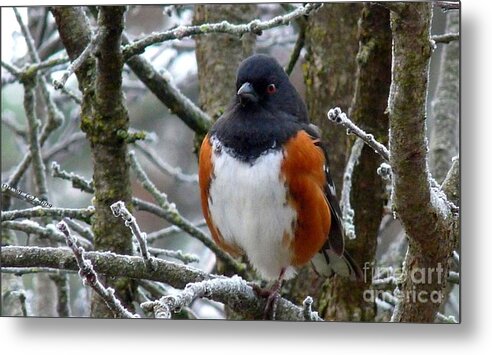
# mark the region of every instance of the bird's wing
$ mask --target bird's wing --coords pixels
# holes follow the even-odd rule
[[[311,124],[305,129],[312,138],[317,146],[321,148],[324,154],[325,162],[324,167],[325,177],[326,181],[324,191],[329,207],[331,215],[331,224],[328,239],[318,253],[312,260],[313,266],[318,273],[324,276],[328,277],[335,273],[356,280],[362,280],[362,272],[357,264],[345,249],[345,234],[341,209],[336,194],[336,188],[330,173],[327,147],[321,140],[321,136],[319,128]]]

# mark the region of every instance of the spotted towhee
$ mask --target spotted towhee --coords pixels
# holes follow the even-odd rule
[[[295,269],[311,261],[319,274],[328,277],[334,272],[356,279],[361,278],[361,271],[344,249],[344,232],[340,208],[329,171],[326,150],[321,142],[318,128],[309,123],[306,107],[284,70],[275,59],[265,55],[254,55],[241,62],[237,73],[236,86],[237,93],[228,109],[217,121],[202,142],[199,159],[199,181],[203,213],[214,240],[222,248],[233,256],[246,255],[252,266],[267,280],[277,280],[278,288],[283,279],[293,278]]]

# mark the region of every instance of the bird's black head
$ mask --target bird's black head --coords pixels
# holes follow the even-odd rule
[[[256,111],[260,109],[272,111],[279,110],[294,116],[302,121],[307,118],[305,106],[302,100],[284,70],[276,60],[268,55],[256,54],[245,59],[240,65],[237,72],[236,85],[236,95],[235,100],[237,104],[241,105],[243,110]]]
[[[308,126],[307,111],[302,99],[293,86],[284,70],[275,59],[265,55],[253,55],[242,62],[237,70],[236,93],[232,104],[216,122],[209,132],[211,137],[216,137],[229,152],[239,159],[246,162],[253,162],[262,154],[273,149],[281,149],[283,144],[300,130]]]

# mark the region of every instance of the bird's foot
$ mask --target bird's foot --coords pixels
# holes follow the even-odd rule
[[[265,308],[263,314],[263,320],[275,320],[275,316],[278,303],[280,296],[280,283],[276,282],[271,288],[263,288],[255,284],[251,284],[254,291],[259,297],[266,298],[266,303]]]

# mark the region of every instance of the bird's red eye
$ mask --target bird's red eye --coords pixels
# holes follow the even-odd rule
[[[275,85],[273,84],[269,84],[267,87],[267,92],[268,94],[272,94],[276,92],[276,90],[277,90]]]

